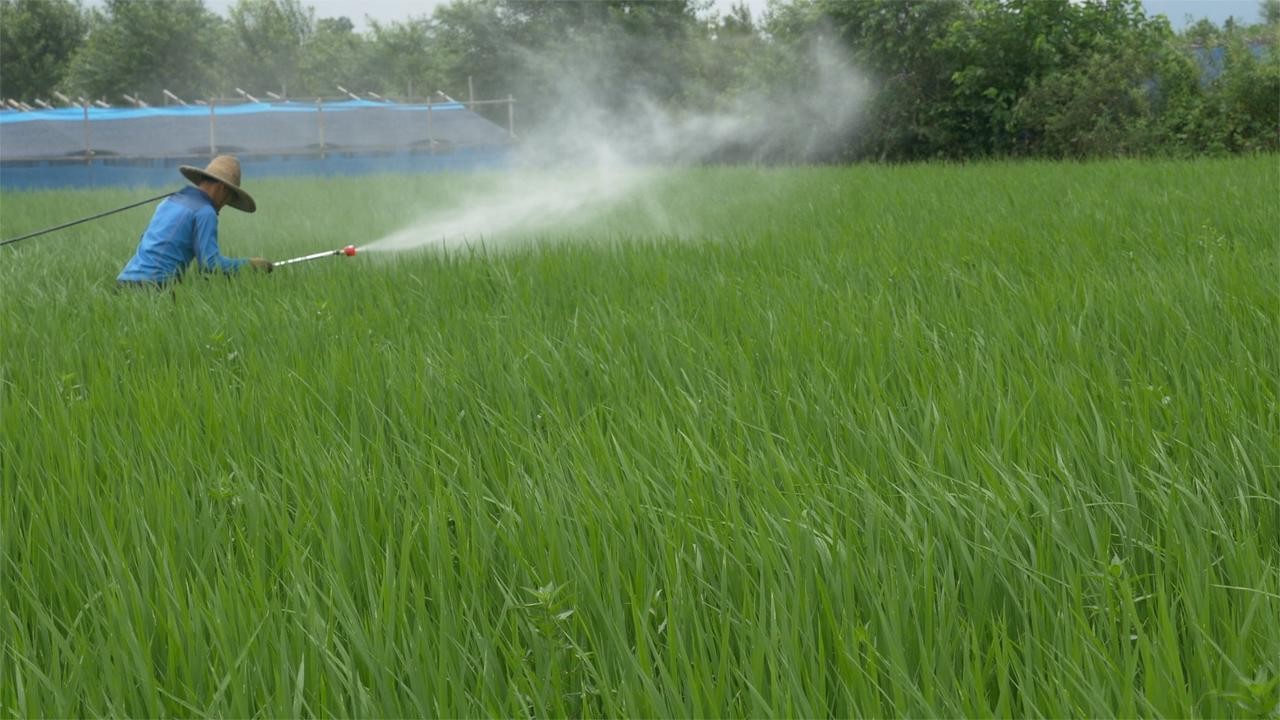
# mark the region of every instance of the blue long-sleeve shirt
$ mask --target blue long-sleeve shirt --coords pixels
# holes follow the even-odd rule
[[[162,283],[180,279],[191,261],[195,258],[201,271],[231,273],[248,263],[246,259],[225,258],[221,255],[217,240],[218,215],[211,198],[196,186],[187,186],[160,203],[141,238],[136,252],[118,276],[118,281],[137,281]]]

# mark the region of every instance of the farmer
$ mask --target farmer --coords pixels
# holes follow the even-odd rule
[[[262,258],[235,259],[222,257],[217,241],[218,213],[226,205],[251,214],[257,207],[251,196],[239,187],[241,173],[239,160],[232,155],[221,155],[213,159],[204,170],[185,165],[178,169],[193,184],[170,196],[160,203],[141,238],[136,252],[118,276],[118,284],[123,287],[158,286],[180,280],[190,262],[195,258],[201,271],[230,274],[247,265],[259,270],[271,271],[272,263]]]

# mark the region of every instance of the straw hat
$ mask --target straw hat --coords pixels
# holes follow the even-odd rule
[[[256,211],[256,204],[252,197],[238,186],[241,180],[241,170],[239,160],[234,155],[219,155],[212,160],[204,170],[193,166],[183,165],[179,167],[180,172],[194,185],[206,180],[224,183],[232,193],[228,204],[232,207],[250,214]]]

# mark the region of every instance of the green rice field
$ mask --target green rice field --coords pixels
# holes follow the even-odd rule
[[[117,292],[114,282],[151,213],[145,207],[0,250],[0,717],[496,717],[1155,716],[1277,718],[1280,701],[1280,160],[1266,156],[1228,160],[673,170],[647,192],[574,222],[442,252],[364,253],[229,279],[190,277],[171,292]],[[493,186],[490,175],[258,180],[245,168],[259,213],[222,212],[221,243],[226,255],[280,258],[371,241]],[[0,236],[8,238],[162,192],[140,188],[0,194]]]

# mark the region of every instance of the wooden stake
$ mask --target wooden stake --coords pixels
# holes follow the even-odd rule
[[[433,129],[432,97],[428,94],[427,101],[427,135],[429,151],[431,155],[435,155],[435,147]]]
[[[83,105],[84,129],[85,160],[87,165],[91,160],[92,153],[91,148],[91,141],[89,117],[89,104],[86,100]]]

